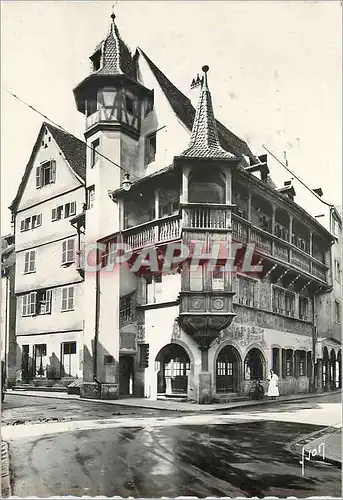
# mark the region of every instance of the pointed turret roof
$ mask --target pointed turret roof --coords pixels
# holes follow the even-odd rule
[[[95,50],[93,55],[101,49],[101,64],[100,68],[97,72],[97,74],[108,75],[125,75],[132,79],[136,80],[136,67],[131,53],[128,47],[121,37],[117,26],[115,22],[115,14],[112,13],[111,18],[111,22],[108,34],[105,40],[98,45]]]
[[[214,158],[223,159],[233,159],[237,158],[235,155],[226,151],[220,146],[213,109],[211,94],[208,87],[207,74],[209,67],[204,65],[202,69],[204,73],[198,105],[195,116],[189,145],[186,151],[182,152],[182,157]]]

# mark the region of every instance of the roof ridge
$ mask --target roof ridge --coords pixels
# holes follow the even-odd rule
[[[191,131],[193,126],[196,111],[192,104],[190,99],[177,88],[156,65],[147,55],[141,47],[136,47],[146,60],[149,66],[176,115],[187,128]],[[254,155],[245,141],[237,136],[224,125],[216,119],[215,119],[220,146],[225,150],[232,153],[237,156],[246,156],[257,162],[256,156]]]

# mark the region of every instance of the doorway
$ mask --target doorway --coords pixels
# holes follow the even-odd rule
[[[236,349],[232,346],[225,346],[220,352],[217,358],[216,365],[216,390],[218,393],[237,392],[239,389],[239,380],[241,360],[239,354]]]
[[[168,344],[162,348],[156,357],[155,361],[158,365],[157,382],[157,394],[187,394],[188,390],[188,377],[190,370],[190,359],[187,353],[183,347],[177,344]]]
[[[119,389],[120,395],[125,396],[133,395],[134,391],[134,380],[133,359],[133,355],[121,355],[119,358]]]

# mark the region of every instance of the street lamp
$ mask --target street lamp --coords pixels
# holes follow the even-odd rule
[[[122,183],[122,187],[125,191],[129,191],[130,190],[132,185],[132,181],[130,179],[130,174],[128,173],[127,172],[124,176],[123,182]]]

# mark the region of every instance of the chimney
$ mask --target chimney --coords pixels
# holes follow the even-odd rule
[[[279,189],[278,190],[278,191],[286,196],[293,201],[294,201],[294,197],[296,196],[296,193],[292,184],[292,180],[288,181],[284,181],[284,187]]]
[[[320,197],[324,196],[323,195],[323,193],[322,188],[315,188],[317,189],[313,189],[314,194],[315,193]]]
[[[190,87],[189,97],[194,108],[196,109],[198,105],[199,98],[201,87],[202,81],[202,77],[201,79],[198,73],[196,77],[197,78],[193,78]]]

